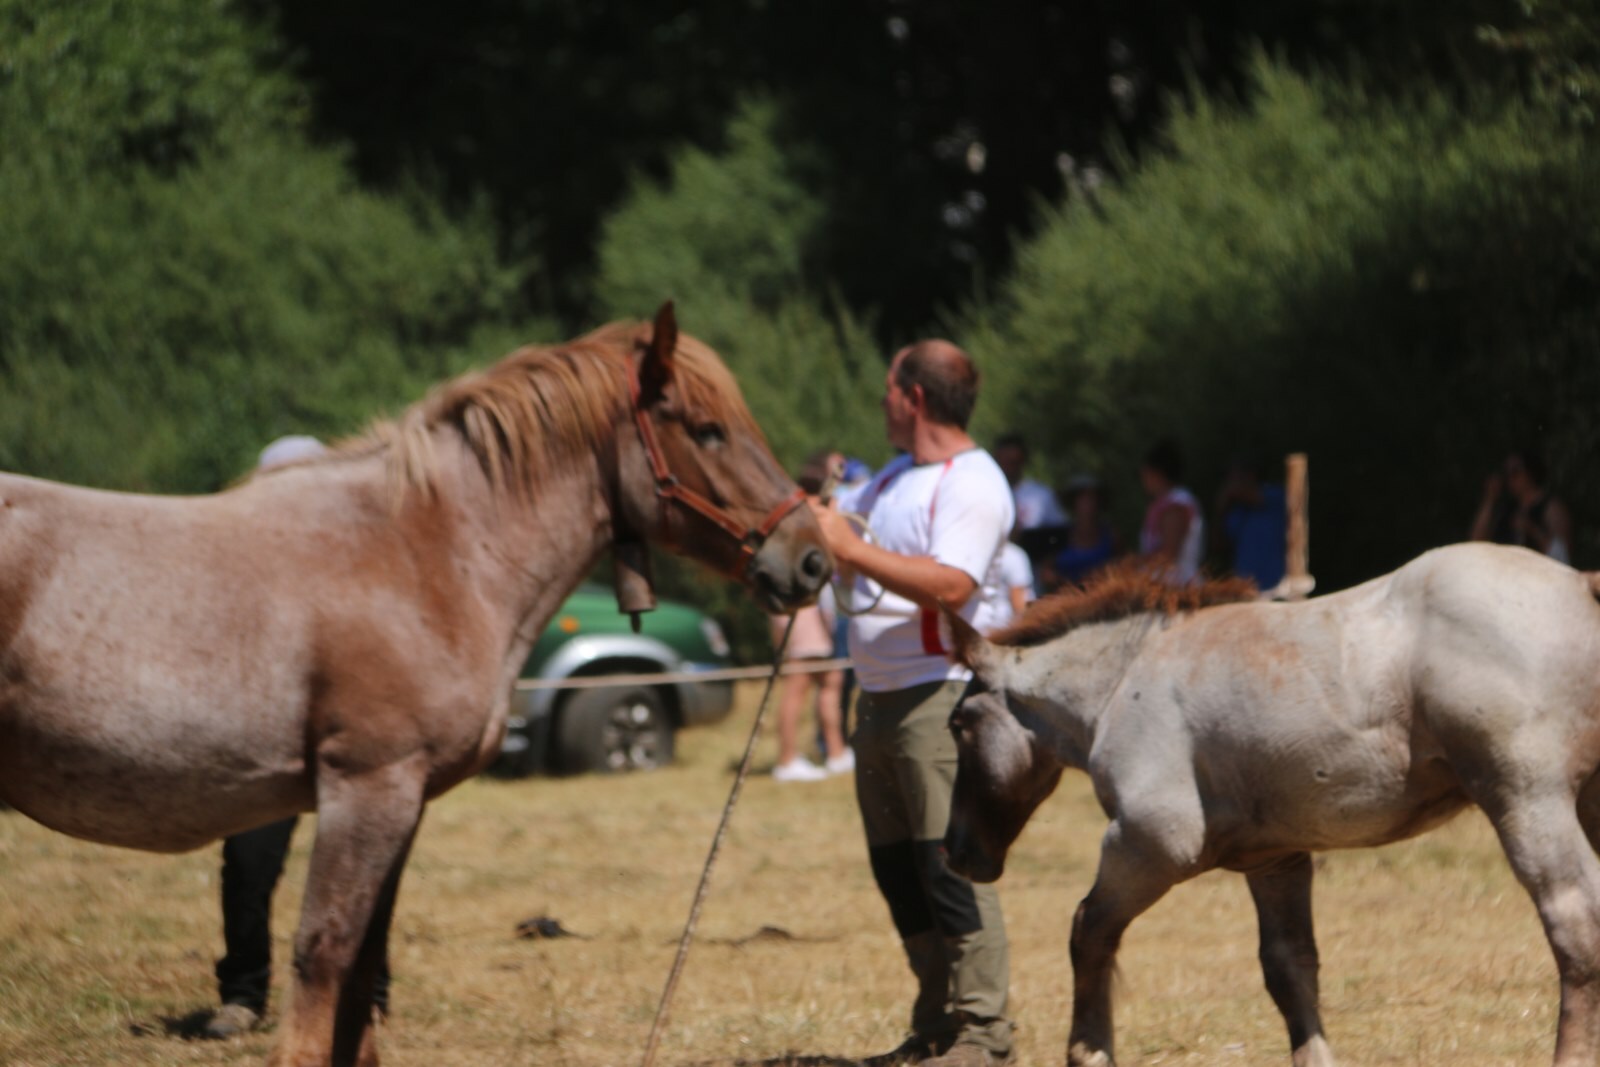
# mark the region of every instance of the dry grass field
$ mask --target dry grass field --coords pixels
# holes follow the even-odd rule
[[[431,806],[403,886],[393,943],[394,1017],[382,1037],[385,1064],[411,1067],[637,1065],[760,689],[752,682],[729,723],[682,736],[678,765],[661,773],[623,778],[471,782]],[[891,1046],[900,1038],[911,987],[884,907],[872,887],[847,780],[781,785],[762,775],[749,780],[725,842],[657,1063],[706,1067],[854,1057]],[[220,949],[216,848],[173,858],[76,843],[6,811],[0,814],[0,1063],[14,1067],[262,1064],[271,1033],[219,1044],[182,1036],[215,997],[210,968]],[[1485,821],[1473,812],[1428,837],[1381,851],[1331,855],[1320,861],[1317,900],[1326,1022],[1336,1051],[1349,1064],[1478,1067],[1549,1062],[1557,994],[1553,967],[1530,903],[1511,878]],[[1130,930],[1121,959],[1118,1044],[1121,1064],[1287,1064],[1286,1040],[1256,968],[1254,919],[1242,878],[1217,873],[1178,888]],[[1013,999],[1022,1065],[1062,1062],[1071,981],[1066,944],[1071,911],[1091,880],[1102,821],[1081,775],[1069,777],[1023,836],[1000,888],[1013,943]],[[312,827],[302,823],[277,907],[278,961],[287,961]],[[550,915],[585,939],[518,940],[519,920]],[[763,738],[756,770],[769,768],[773,741]],[[286,967],[280,965],[274,1007],[283,1003]]]

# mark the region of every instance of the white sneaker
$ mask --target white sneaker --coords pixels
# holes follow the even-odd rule
[[[804,757],[797,757],[793,760],[773,767],[772,776],[776,781],[783,782],[818,781],[828,777],[828,772]]]
[[[824,765],[826,773],[830,775],[837,775],[853,773],[856,763],[853,750],[847,747],[837,756],[828,758]]]

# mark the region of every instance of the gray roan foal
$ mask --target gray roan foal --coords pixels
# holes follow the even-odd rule
[[[773,457],[726,369],[706,345],[678,332],[670,304],[650,323],[615,323],[567,344],[518,350],[486,370],[444,384],[397,418],[317,459],[276,469],[216,495],[176,498],[105,492],[0,474],[0,799],[49,827],[97,842],[175,852],[306,810],[319,815],[295,948],[293,993],[274,1059],[287,1067],[378,1063],[370,1001],[402,869],[426,801],[480,770],[500,749],[513,682],[529,649],[567,594],[615,542],[648,538],[743,581],[770,612],[810,602],[831,566],[802,494]]]
[[[1244,873],[1257,908],[1265,983],[1287,1024],[1295,1067],[1326,1067],[1334,1062],[1319,1017],[1311,896],[1313,851],[1379,845],[1420,834],[1472,803],[1488,814],[1517,877],[1534,900],[1557,963],[1562,993],[1554,1063],[1562,1067],[1600,1061],[1600,861],[1600,613],[1596,578],[1519,548],[1470,543],[1431,551],[1395,572],[1342,592],[1298,603],[1243,602],[1249,587],[1222,584],[1172,592],[1127,571],[1079,594],[1043,601],[1007,630],[985,640],[956,619],[957,653],[989,688],[952,714],[960,764],[946,845],[952,866],[980,882],[998,879],[1009,847],[1068,766],[1087,770],[1109,821],[1095,882],[1077,910],[1070,938],[1075,990],[1067,1063],[1104,1067],[1113,1057],[1111,986],[1115,953],[1126,926],[1178,883],[1216,867]]]

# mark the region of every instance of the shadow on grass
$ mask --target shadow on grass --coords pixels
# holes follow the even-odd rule
[[[855,1059],[825,1055],[806,1055],[787,1054],[765,1059],[749,1059],[701,1061],[684,1067],[858,1067],[859,1061]]]
[[[133,1022],[128,1029],[136,1037],[163,1035],[188,1041],[197,1040],[211,1040],[205,1033],[205,1027],[215,1012],[215,1008],[202,1008],[181,1016],[160,1016],[153,1020]]]

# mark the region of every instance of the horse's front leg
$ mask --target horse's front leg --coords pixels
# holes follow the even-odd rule
[[[1260,960],[1267,988],[1288,1026],[1294,1067],[1334,1067],[1335,1062],[1322,1030],[1318,1004],[1318,955],[1314,935],[1311,896],[1313,869],[1310,853],[1300,852],[1246,876],[1257,911],[1260,940]]]
[[[282,1037],[272,1061],[275,1067],[374,1067],[378,1062],[372,1016],[372,991],[386,945],[387,925],[401,871],[421,816],[424,773],[418,764],[395,764],[352,775],[323,768],[318,779],[318,823],[294,952],[294,994]]]
[[[1116,953],[1126,927],[1184,877],[1155,842],[1115,821],[1105,834],[1095,883],[1076,911],[1071,934],[1071,957],[1074,970],[1073,1015],[1066,1059],[1069,1067],[1113,1067],[1113,1022],[1112,989]]]

